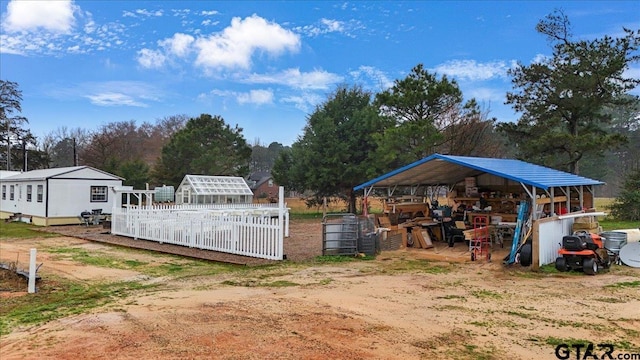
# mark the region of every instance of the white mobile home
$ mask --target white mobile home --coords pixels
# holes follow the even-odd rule
[[[112,174],[87,166],[70,167],[35,170],[19,173],[4,172],[0,178],[0,219],[6,219],[16,214],[21,214],[21,220],[29,220],[36,225],[46,226],[53,225],[78,224],[80,214],[85,211],[99,210],[104,213],[110,213],[115,201],[115,196],[111,189],[122,185],[123,179]]]

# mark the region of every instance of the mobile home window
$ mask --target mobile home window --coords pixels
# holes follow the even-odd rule
[[[43,202],[43,185],[37,185],[37,202]]]
[[[2,185],[2,200],[6,200],[6,185]]]
[[[107,187],[105,186],[92,186],[91,189],[91,202],[107,202]]]
[[[31,202],[32,200],[32,185],[27,185],[27,199],[26,197],[27,202]]]
[[[8,200],[14,200],[15,194],[14,196],[15,192],[15,188],[14,185],[10,185],[10,199]]]

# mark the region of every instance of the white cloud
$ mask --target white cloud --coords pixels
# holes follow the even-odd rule
[[[83,97],[90,99],[91,103],[101,106],[122,106],[149,107],[144,101],[159,101],[162,96],[160,92],[153,87],[143,82],[131,81],[112,81],[101,83],[87,83],[79,85],[77,88],[66,91],[72,95],[79,94]]]
[[[210,19],[206,19],[201,22],[201,25],[206,26],[215,26],[219,24],[219,21],[213,21]]]
[[[190,15],[191,11],[190,9],[172,9],[171,12],[173,12],[173,16],[183,18],[188,17],[186,16]]]
[[[13,0],[8,3],[6,17],[4,20],[3,27],[10,32],[24,31],[28,32],[40,29],[44,29],[53,33],[65,34],[70,33],[74,24],[74,13],[75,7],[71,0],[49,1],[23,1]]]
[[[325,19],[327,18],[322,18],[321,21],[322,25],[324,25],[326,29],[327,32],[342,32],[344,31],[344,27],[343,22],[335,20]]]
[[[134,12],[137,14],[141,16],[150,17],[160,17],[163,15],[163,11],[161,10],[153,11],[149,11],[145,9],[138,9]]]
[[[69,25],[69,32],[54,31],[31,21],[30,30],[15,31],[0,35],[0,52],[27,56],[35,54],[40,54],[57,56],[64,53],[79,54],[84,54],[116,47],[120,47],[125,44],[122,38],[128,36],[125,26],[120,23],[107,23],[100,25],[96,24],[90,12],[81,10],[78,6],[72,4],[73,13],[69,24],[76,24],[73,26]],[[51,2],[62,3],[58,1],[19,1],[31,3],[44,3],[48,4]],[[3,27],[8,25],[10,19],[8,15],[4,18]]]
[[[630,67],[623,72],[623,77],[628,78],[640,79],[640,67]],[[636,86],[635,88],[629,91],[630,94],[640,96],[640,86]]]
[[[293,104],[296,108],[306,113],[313,111],[316,105],[321,103],[325,98],[315,93],[306,92],[299,95],[295,95],[286,97],[281,99],[281,102]]]
[[[256,15],[253,15],[244,19],[238,18],[233,18],[231,24],[221,32],[196,37],[178,32],[171,37],[156,42],[160,48],[156,50],[145,48],[138,52],[138,63],[147,68],[158,68],[172,60],[172,56],[185,57],[192,52],[196,54],[195,65],[203,67],[207,73],[214,69],[250,69],[253,55],[260,52],[275,56],[287,51],[294,52],[298,51],[300,47],[300,40],[299,36],[275,23],[271,23]]]
[[[310,37],[315,37],[320,35],[334,32],[338,32],[340,33],[345,31],[345,27],[344,22],[323,18],[319,21],[319,24],[309,25],[301,27],[297,27],[295,30],[306,35]]]
[[[193,36],[185,34],[180,33],[176,33],[173,37],[169,38],[159,41],[159,45],[167,49],[171,53],[183,58],[185,56],[191,51],[190,46],[195,40]]]
[[[147,107],[147,105],[134,99],[134,98],[126,94],[110,92],[97,94],[89,95],[84,96],[89,99],[94,105],[105,106],[128,106],[143,107]]]
[[[633,67],[631,66],[623,72],[623,77],[629,78],[640,79],[640,67]]]
[[[483,87],[476,87],[464,91],[465,96],[469,96],[470,98],[474,98],[480,102],[496,102],[503,103],[506,99],[506,92],[503,90],[489,88]]]
[[[203,93],[199,95],[198,94],[198,99],[202,100],[206,100],[211,95],[221,97],[223,98],[236,96],[234,92],[229,90],[227,90],[213,89],[207,93]]]
[[[87,34],[91,34],[95,32],[96,30],[96,26],[95,22],[91,19],[84,25],[84,32]]]
[[[384,72],[380,70],[370,66],[361,66],[356,70],[349,73],[357,82],[366,82],[370,87],[381,90],[385,90],[393,86],[393,80],[389,79]]]
[[[248,93],[242,93],[237,95],[237,99],[238,103],[243,104],[250,103],[252,104],[261,105],[273,103],[274,93],[270,90],[252,90]]]
[[[77,45],[67,48],[67,52],[74,53],[80,53],[81,51],[79,45]]]
[[[262,90],[264,89],[251,90],[248,92],[239,92],[228,90],[213,89],[206,93],[199,94],[198,99],[202,101],[207,101],[212,96],[219,97],[225,99],[235,99],[236,102],[242,105],[247,104],[264,105],[273,103],[274,95],[272,90]]]
[[[323,90],[327,89],[333,84],[341,82],[344,79],[340,76],[323,70],[315,70],[311,72],[302,72],[297,68],[291,68],[278,73],[270,74],[252,74],[247,77],[243,81],[250,83],[273,84],[285,85],[291,87],[301,89],[310,89]]]
[[[497,61],[485,63],[478,63],[474,60],[453,60],[437,66],[434,70],[438,73],[457,78],[461,80],[480,81],[496,78],[503,78],[507,77],[507,71],[510,67],[515,66],[513,62],[508,64],[504,61]]]
[[[532,64],[540,64],[550,60],[550,57],[548,55],[540,54],[536,54],[532,60],[531,61]]]
[[[31,53],[40,53],[55,54],[67,48],[61,39],[60,35],[54,34],[48,32],[34,33],[28,33],[22,32],[17,34],[7,35],[0,35],[0,52],[26,56]]]
[[[176,32],[173,37],[158,41],[158,45],[162,47],[162,49],[154,50],[145,48],[138,51],[137,61],[142,67],[150,69],[156,69],[161,68],[170,60],[169,55],[174,55],[180,57],[184,57],[188,55],[191,50],[191,45],[195,40],[193,36]]]
[[[238,17],[233,18],[230,26],[224,29],[222,33],[215,34],[197,39],[194,45],[198,52],[196,64],[208,68],[239,68],[248,69],[251,64],[251,58],[257,51],[262,51],[272,55],[278,55],[286,51],[297,52],[300,46],[299,36],[275,23],[271,23],[255,14],[242,20]]]
[[[146,9],[137,9],[134,11],[123,11],[123,17],[141,18],[158,17],[162,17],[164,14],[163,10],[150,11]]]
[[[79,98],[89,99],[92,104],[102,106],[124,106],[147,107],[147,102],[153,101],[155,102],[159,101],[164,97],[162,92],[153,86],[143,82],[135,81],[109,81],[107,82],[89,82],[78,84],[76,86],[65,88],[53,88],[47,91],[47,95],[51,97],[62,101],[69,100],[75,100]]]
[[[11,36],[3,34],[0,34],[0,54],[4,54],[25,55],[24,50],[25,50],[22,46],[23,43],[19,37]]]
[[[295,31],[309,37],[315,37],[326,34],[333,33],[338,33],[353,38],[355,38],[354,31],[365,28],[358,20],[350,20],[347,22],[337,20],[321,18],[318,23],[294,28]]]
[[[208,16],[217,15],[218,13],[218,11],[213,10],[211,11],[202,11],[200,14],[204,16]]]
[[[137,60],[139,64],[145,68],[160,68],[165,65],[166,60],[166,56],[162,52],[158,50],[143,49],[138,51],[138,55]]]

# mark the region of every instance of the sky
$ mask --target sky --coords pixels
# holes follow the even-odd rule
[[[139,125],[176,115],[198,116],[203,113],[221,116],[228,125],[241,127],[244,138],[250,143],[292,145],[302,134],[309,115],[341,85],[360,86],[374,94],[388,89],[394,81],[405,78],[414,66],[421,64],[430,72],[456,80],[466,100],[475,98],[488,115],[502,121],[516,121],[519,116],[505,101],[507,92],[514,91],[507,70],[519,64],[528,65],[551,53],[551,48],[545,37],[535,31],[535,24],[556,9],[561,9],[570,19],[574,40],[623,35],[623,27],[640,30],[640,1],[292,1],[126,1],[0,0],[0,79],[17,82],[23,96],[22,111],[33,134],[41,137],[64,128],[95,130],[108,123],[134,120]],[[634,64],[625,75],[640,78],[640,64]]]

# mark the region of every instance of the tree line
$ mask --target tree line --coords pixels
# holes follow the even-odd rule
[[[353,187],[372,178],[435,153],[457,155],[514,158],[606,181],[600,196],[614,196],[623,186],[624,181],[640,170],[640,99],[629,92],[640,84],[640,80],[626,75],[629,65],[639,60],[640,30],[624,29],[624,35],[617,38],[606,36],[592,40],[572,40],[570,21],[561,10],[557,10],[537,23],[536,30],[548,39],[553,55],[529,65],[519,64],[509,71],[514,89],[507,93],[507,101],[521,116],[516,123],[499,122],[474,99],[465,100],[456,80],[427,71],[422,64],[417,64],[405,78],[396,80],[390,88],[375,94],[357,85],[340,84],[308,117],[302,135],[290,146],[274,143],[264,146],[258,140],[249,145],[238,126],[229,126],[221,116],[205,114],[192,118],[185,115],[175,115],[137,126],[135,121],[113,122],[94,130],[60,128],[38,140],[27,127],[28,120],[21,116],[21,93],[17,83],[3,80],[0,84],[0,135],[6,151],[0,152],[0,163],[10,170],[82,165],[89,165],[126,178],[125,184],[141,189],[146,185],[178,185],[185,174],[229,175],[246,177],[253,172],[271,172],[275,180],[289,189],[312,193],[311,200],[334,195],[349,201],[351,211],[355,210]]]

